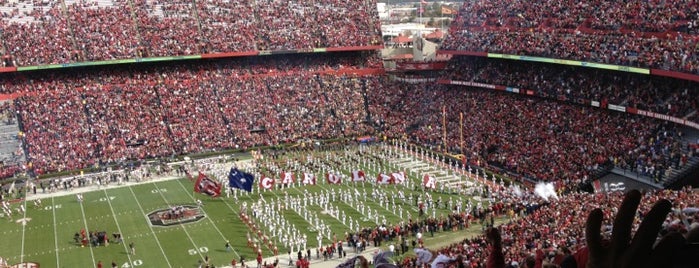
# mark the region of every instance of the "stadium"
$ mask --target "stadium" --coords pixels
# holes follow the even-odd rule
[[[696,1],[494,1],[308,0],[0,0],[0,181],[2,185],[0,220],[0,268],[53,267],[459,267],[697,267],[693,260],[699,253],[699,61],[699,6]]]

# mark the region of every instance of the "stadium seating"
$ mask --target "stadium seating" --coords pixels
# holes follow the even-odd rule
[[[671,3],[654,1],[616,2],[600,1],[586,2],[546,1],[478,1],[465,2],[442,48],[448,50],[484,51],[498,53],[538,56],[673,70],[696,74],[699,74],[699,59],[693,52],[699,38],[697,30],[698,17],[696,13],[697,3],[693,1],[675,1]]]
[[[502,242],[506,267],[516,267],[515,263],[522,265],[530,255],[536,263],[550,262],[559,266],[567,255],[573,256],[578,266],[571,267],[584,267],[588,256],[585,247],[585,222],[590,211],[594,208],[601,208],[607,219],[611,218],[623,198],[622,192],[607,194],[570,194],[548,202],[537,198],[505,196],[501,199],[515,201],[506,203],[503,210],[502,216],[509,216],[510,221],[498,227],[502,235]],[[665,221],[660,231],[661,235],[673,231],[685,234],[689,228],[683,224],[683,217],[692,226],[696,226],[699,221],[699,214],[693,213],[688,216],[680,217],[679,212],[691,206],[698,196],[695,191],[683,189],[679,191],[665,191],[651,192],[645,195],[638,209],[640,214],[647,213],[655,202],[661,198],[672,200],[675,213],[671,213]],[[485,236],[481,235],[433,250],[452,257],[462,254],[467,267],[484,267],[491,253],[488,249]],[[414,267],[415,257],[406,257],[402,262],[401,267]],[[524,210],[518,209],[522,203],[537,204],[538,210]],[[513,210],[521,210],[526,217],[511,217],[516,214]],[[633,226],[638,226],[641,216],[634,220]],[[492,207],[485,208],[489,211],[494,211],[495,202]],[[504,191],[495,194],[499,195],[510,191]]]
[[[640,75],[621,72],[611,72],[597,69],[524,62],[516,62],[504,60],[493,60],[476,57],[455,57],[449,64],[445,78],[453,80],[478,82],[532,90],[539,96],[581,103],[589,103],[589,101],[598,101],[605,104],[615,104],[682,118],[690,115],[699,108],[699,99],[690,97],[697,94],[694,82],[654,76]]]
[[[363,98],[364,78],[323,73],[341,70],[359,70],[357,56],[318,56],[310,59],[302,55],[284,57],[270,65],[270,59],[244,58],[189,67],[185,65],[138,69],[129,68],[95,72],[89,75],[78,75],[70,73],[39,74],[7,83],[3,88],[25,93],[15,103],[25,130],[30,161],[38,173],[90,167],[99,163],[116,163],[131,159],[140,159],[254,146],[293,142],[306,138],[327,138],[358,135],[367,131],[364,122],[366,115]]]
[[[37,173],[89,167],[99,163],[117,163],[121,161],[292,142],[307,138],[326,138],[382,133],[392,137],[407,137],[417,143],[432,146],[443,146],[442,107],[447,106],[448,148],[455,153],[461,153],[459,133],[459,114],[464,113],[464,153],[473,165],[494,165],[539,180],[576,182],[591,173],[602,163],[615,162],[620,166],[660,179],[669,166],[677,166],[681,157],[676,131],[673,126],[649,119],[613,114],[552,101],[524,98],[484,91],[430,86],[426,89],[393,83],[380,76],[349,76],[325,74],[339,70],[361,70],[377,60],[357,53],[308,57],[303,55],[268,58],[245,58],[207,62],[195,66],[177,65],[94,71],[83,75],[61,72],[18,78],[4,83],[5,90],[25,93],[15,102],[25,129],[29,159]],[[539,69],[476,63],[482,65],[478,77],[465,77],[485,82],[519,82],[518,74],[542,77],[534,80],[546,85],[547,77],[534,73]],[[497,75],[495,69],[507,70],[512,76]],[[628,129],[635,129],[634,135],[628,135]],[[604,95],[593,91],[585,94]],[[544,88],[553,92],[556,87]],[[533,84],[520,85],[536,88]],[[618,97],[625,101],[631,97]]]
[[[14,105],[11,101],[2,101],[0,104],[0,178],[5,178],[10,177],[24,171],[25,156],[22,147],[22,134],[17,123]]]
[[[388,86],[372,91],[369,98],[373,121],[381,122],[387,133],[406,133],[415,143],[431,145],[437,148],[443,144],[442,109],[446,111],[448,149],[455,153],[461,153],[460,142],[460,114],[464,113],[463,130],[464,144],[463,153],[472,164],[482,166],[487,164],[499,166],[530,178],[553,181],[560,180],[574,183],[588,175],[600,165],[639,147],[638,140],[648,140],[662,125],[659,121],[605,112],[594,109],[516,96],[508,93],[499,93],[488,90],[469,90],[458,88],[403,91],[399,86]],[[628,129],[637,129],[636,135],[628,135]]]
[[[459,81],[469,81],[532,90],[538,96],[588,105],[592,100],[599,101],[602,105],[615,104],[677,117],[690,119],[699,106],[699,100],[689,97],[697,94],[692,82],[680,80],[618,72],[607,72],[594,69],[556,66],[556,65],[498,60],[488,60],[476,57],[456,57],[450,63],[446,78]],[[615,157],[612,162],[619,167],[653,178],[657,181],[662,180],[671,166],[677,169],[682,167],[681,156],[688,153],[681,145],[680,133],[672,125],[656,130],[662,134],[650,140],[652,144],[642,145],[625,155],[622,159]],[[670,141],[668,145],[660,140]]]
[[[246,52],[260,50],[280,50],[377,45],[381,43],[380,30],[375,1],[346,1],[328,0],[290,3],[286,1],[271,0],[257,1],[195,1],[129,0],[94,0],[36,1],[19,0],[0,2],[0,52],[10,56],[21,66],[162,56],[175,56],[222,52]]]

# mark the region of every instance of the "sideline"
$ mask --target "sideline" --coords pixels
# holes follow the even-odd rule
[[[154,176],[148,179],[124,181],[117,183],[102,184],[98,185],[94,183],[81,187],[71,188],[68,190],[61,189],[53,192],[42,193],[38,192],[35,194],[27,190],[25,199],[15,199],[18,201],[30,201],[38,199],[67,196],[79,193],[83,193],[120,188],[151,183],[161,182],[185,178],[187,176],[176,176],[174,171],[156,177]],[[237,161],[225,162],[235,165],[242,165],[254,161],[251,159],[246,159]],[[62,179],[72,178],[70,177],[63,177]],[[73,178],[81,177],[79,176],[74,176]],[[116,170],[112,172],[120,172],[118,171]],[[213,160],[217,158],[212,158]]]

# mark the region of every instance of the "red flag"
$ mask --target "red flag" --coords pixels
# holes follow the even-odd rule
[[[602,192],[603,188],[602,189],[601,182],[599,180],[595,180],[594,182],[593,180],[593,184],[592,182],[594,192],[597,193]]]
[[[216,197],[220,195],[222,189],[222,185],[218,182],[209,178],[204,174],[200,172],[198,177],[194,185],[194,191],[198,193],[202,193],[214,197]]]
[[[305,185],[312,184],[310,185],[315,185],[316,183],[316,179],[314,174],[312,173],[304,173],[304,178],[302,182]]]
[[[280,176],[281,178],[281,183],[284,184],[291,184],[295,182],[294,174],[291,172],[282,172]]]
[[[263,175],[261,179],[259,184],[261,188],[266,189],[272,189],[274,186],[275,182],[273,178],[267,177]]]
[[[357,182],[358,181],[365,181],[365,175],[363,171],[361,170],[356,170],[352,172],[353,177],[353,181]]]
[[[377,184],[394,184],[393,177],[382,173],[378,175],[376,181],[377,179]]]
[[[331,173],[327,173],[326,178],[328,183],[331,184],[341,184],[341,178],[337,174]]]
[[[398,184],[403,183],[405,180],[406,179],[405,174],[404,172],[395,172],[391,174],[391,176],[393,183]]]
[[[425,188],[434,189],[436,188],[436,183],[437,183],[435,178],[430,176],[427,174],[425,174],[423,178],[423,185]]]

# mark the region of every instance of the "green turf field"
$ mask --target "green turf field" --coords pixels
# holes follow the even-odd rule
[[[15,213],[10,221],[7,217],[0,219],[0,231],[2,238],[0,245],[0,256],[5,257],[10,264],[25,262],[39,263],[41,267],[95,267],[99,260],[107,267],[114,261],[121,267],[198,267],[198,261],[208,256],[216,267],[230,265],[231,260],[243,256],[251,262],[257,256],[247,244],[246,237],[251,230],[238,215],[242,201],[251,204],[259,199],[259,193],[240,195],[238,202],[231,197],[212,198],[193,192],[193,183],[188,179],[182,178],[99,190],[83,193],[84,201],[78,202],[74,194],[59,197],[43,198],[41,207],[36,207],[30,202],[26,203],[26,216]],[[421,194],[422,190],[414,190],[401,186],[374,186],[370,184],[352,184],[330,185],[323,183],[325,175],[317,171],[318,185],[294,187],[261,192],[266,200],[278,200],[285,195],[293,197],[304,197],[305,190],[312,194],[333,189],[337,191],[354,191],[355,187],[362,191],[370,191],[375,187],[387,195],[396,196],[399,189],[409,194]],[[152,226],[146,215],[154,211],[182,205],[196,206],[196,199],[201,199],[205,204],[200,208],[205,217],[197,222],[167,226]],[[111,233],[121,233],[125,243],[94,247],[82,247],[73,240],[74,234],[82,229],[93,231],[105,231],[111,237]],[[315,247],[317,232],[314,225],[308,222],[296,211],[287,208],[280,211],[281,215],[309,237],[308,247]],[[350,227],[336,218],[324,213],[321,206],[308,206],[341,240]],[[400,213],[372,199],[361,199],[365,206],[384,216],[389,223],[395,223],[408,218],[407,212],[400,217]],[[333,203],[350,218],[358,219],[361,226],[375,226],[375,220],[362,214],[352,202],[337,201]],[[426,236],[428,244],[461,239],[444,233],[436,235],[433,242]],[[416,219],[418,211],[413,204],[400,200],[396,202]],[[466,197],[446,193],[433,192],[433,197],[445,200],[452,198],[462,200]],[[372,177],[370,164],[356,164],[368,172],[367,178]],[[272,255],[270,248],[262,246],[263,254],[266,258]],[[224,246],[228,239],[234,249],[228,253]],[[134,242],[136,254],[130,254],[128,244]],[[436,211],[437,216],[451,211],[442,207]],[[280,243],[276,243],[282,255],[288,249]],[[420,178],[410,177],[414,184],[419,185]],[[254,219],[258,226],[264,227],[268,224]],[[331,243],[326,236],[322,243]],[[22,225],[22,218],[26,219],[26,225]],[[384,168],[388,163],[378,163]],[[20,204],[13,203],[13,210]],[[469,232],[458,232],[465,235]]]

